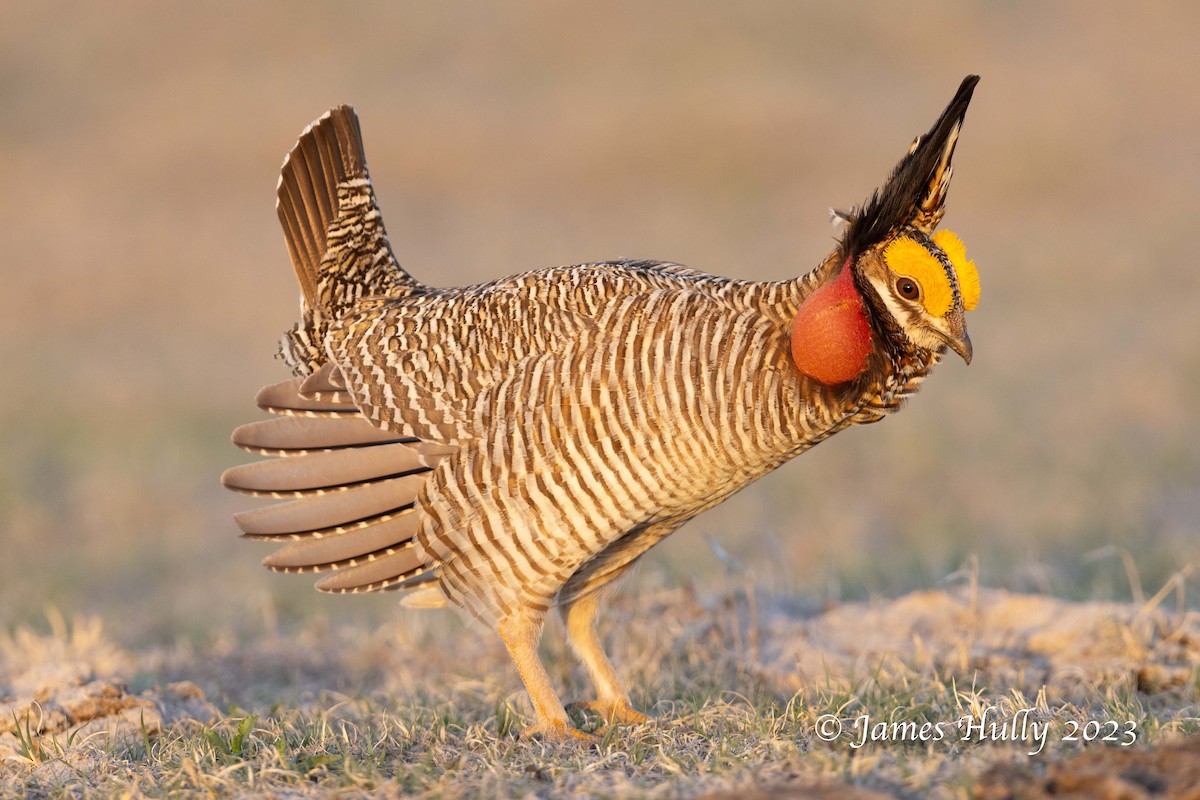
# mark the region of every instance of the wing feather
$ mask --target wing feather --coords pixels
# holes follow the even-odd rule
[[[316,589],[328,592],[359,592],[374,591],[392,587],[428,569],[427,565],[423,564],[414,548],[410,546],[394,552],[369,559],[366,563],[341,568],[317,582]]]
[[[334,364],[328,362],[303,380],[298,389],[299,395],[304,399],[340,404],[353,404],[352,395],[347,390],[344,380]]]
[[[256,404],[263,410],[277,414],[332,417],[339,416],[353,417],[359,415],[359,410],[348,397],[343,401],[339,400],[311,399],[301,393],[302,379],[296,378],[266,386],[256,396]]]
[[[352,487],[319,493],[293,500],[235,514],[234,519],[243,532],[252,536],[301,536],[398,511],[412,504],[425,480],[424,475],[411,475]]]
[[[325,570],[354,565],[364,560],[385,555],[407,546],[420,528],[420,514],[414,508],[395,515],[383,522],[328,537],[302,539],[291,542],[265,558],[262,563],[272,570],[290,572],[303,572]]]
[[[396,443],[412,443],[420,441],[414,437],[402,437],[380,428],[361,416],[312,417],[289,415],[249,423],[238,427],[232,435],[232,442],[243,450],[264,455],[278,455],[299,454],[342,448],[358,448],[370,445]]]
[[[278,496],[314,494],[342,487],[425,472],[434,467],[440,458],[435,447],[423,448],[425,443],[398,443],[359,448],[346,448],[260,461],[228,469],[222,477],[222,484],[233,490],[252,495]]]

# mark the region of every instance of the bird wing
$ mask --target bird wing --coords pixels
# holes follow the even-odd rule
[[[528,411],[528,404],[540,402],[535,387],[523,387],[533,395],[498,396],[492,388],[545,367],[549,356],[557,356],[560,364],[580,361],[575,355],[607,351],[612,362],[622,359],[622,350],[635,339],[641,349],[637,357],[654,358],[643,342],[664,336],[673,348],[691,347],[706,330],[746,330],[758,326],[786,346],[787,329],[772,315],[693,286],[692,275],[673,277],[669,271],[623,272],[606,269],[570,268],[533,273],[489,285],[368,302],[330,326],[327,348],[358,408],[377,425],[398,434],[459,445],[488,436],[495,428],[488,423],[492,415]],[[693,352],[697,367],[706,359],[716,362],[731,355],[720,342],[704,341],[705,352]],[[601,371],[616,379],[614,363],[601,363],[587,377],[593,391]],[[650,381],[654,365],[643,365],[642,378]],[[583,382],[585,375],[564,375],[564,379]]]
[[[330,330],[329,350],[360,410],[381,428],[448,444],[460,444],[485,436],[490,409],[479,401],[489,388],[514,375],[523,374],[540,359],[591,340],[598,333],[595,321],[579,310],[554,304],[520,281],[375,303],[344,318]]]

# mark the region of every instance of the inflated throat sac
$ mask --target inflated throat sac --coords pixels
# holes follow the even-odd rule
[[[826,385],[835,385],[849,381],[861,374],[866,368],[867,357],[871,349],[871,332],[862,301],[854,282],[848,262],[836,278],[813,292],[801,305],[793,322],[791,339],[793,360],[799,372]]]

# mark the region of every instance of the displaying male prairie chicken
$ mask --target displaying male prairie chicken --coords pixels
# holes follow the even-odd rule
[[[955,144],[977,77],[969,76],[928,134],[918,137],[881,190],[843,216],[847,226],[835,250],[806,276],[778,282],[753,282],[708,275],[673,263],[621,260],[547,269],[464,288],[432,288],[404,272],[388,243],[366,166],[357,118],[349,106],[334,108],[306,129],[282,166],[277,208],[302,292],[301,321],[282,339],[281,354],[299,377],[263,388],[257,405],[276,417],[237,428],[232,440],[243,449],[275,458],[231,469],[222,477],[226,487],[285,501],[235,515],[247,538],[287,543],[263,561],[268,568],[289,572],[329,571],[316,588],[332,592],[399,590],[411,606],[454,606],[500,633],[530,694],[538,721],[528,732],[557,737],[577,735],[536,653],[545,615],[557,605],[572,645],[596,685],[597,699],[587,705],[615,721],[640,721],[593,628],[604,590],[652,546],[687,521],[781,464],[850,425],[878,421],[911,395],[948,347],[969,363],[972,351],[963,316],[979,299],[978,275],[955,234],[935,230],[943,214]]]

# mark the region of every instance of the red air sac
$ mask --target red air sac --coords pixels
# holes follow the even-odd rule
[[[871,348],[871,331],[848,262],[835,279],[816,290],[802,303],[793,322],[791,340],[793,361],[800,372],[827,385],[843,383],[860,375],[866,368],[866,361]]]

